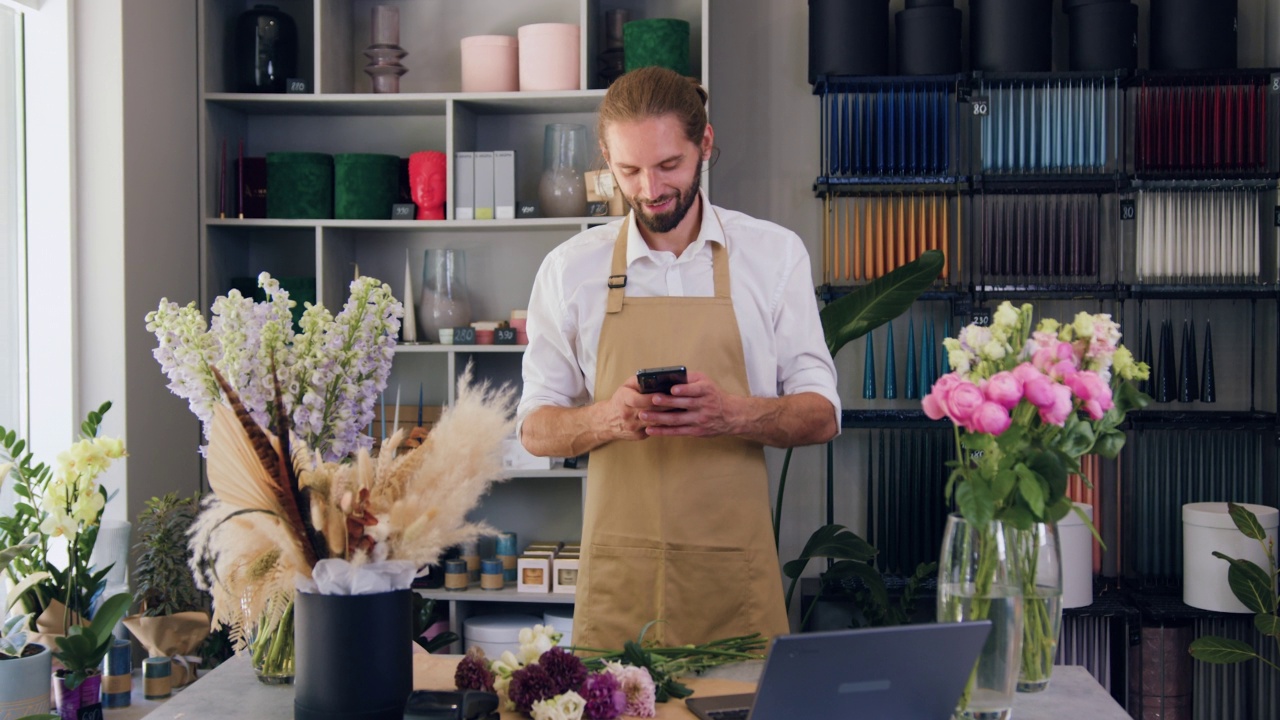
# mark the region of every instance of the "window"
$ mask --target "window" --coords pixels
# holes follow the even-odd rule
[[[0,6],[0,425],[19,429],[24,391],[22,379],[25,338],[23,329],[25,272],[23,263],[25,230],[24,195],[24,153],[22,68],[22,16],[13,9]]]

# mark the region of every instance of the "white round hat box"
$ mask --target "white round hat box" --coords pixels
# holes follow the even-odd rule
[[[504,651],[518,652],[519,646],[519,631],[524,628],[530,628],[542,622],[542,618],[534,615],[516,614],[477,615],[466,619],[463,624],[464,628],[463,638],[465,650],[469,650],[473,647],[478,647],[483,650],[488,659],[498,659]]]
[[[573,615],[572,605],[562,609],[555,609],[544,611],[543,624],[550,626],[563,635],[558,646],[567,647],[572,646]]]
[[[1268,560],[1259,542],[1241,533],[1230,516],[1226,502],[1188,503],[1182,507],[1183,526],[1183,602],[1192,607],[1221,612],[1247,613],[1251,611],[1234,596],[1228,582],[1229,563],[1211,554],[1217,551],[1234,558],[1250,560],[1264,569],[1268,567]],[[1280,520],[1280,510],[1262,505],[1242,504],[1246,509],[1255,514],[1269,539],[1274,542]]]
[[[1093,537],[1088,527],[1076,512],[1072,511],[1058,522],[1063,587],[1062,604],[1063,608],[1076,608],[1088,606],[1094,602],[1093,591]],[[1076,501],[1075,506],[1084,512],[1089,519],[1093,521],[1093,506]]]
[[[518,27],[517,34],[519,51],[518,58],[519,90],[524,91],[555,91],[580,89],[580,31],[578,25],[558,23],[539,23]]]
[[[462,38],[460,42],[461,54],[461,87],[463,92],[502,92],[519,90],[518,37],[502,35],[479,35]]]

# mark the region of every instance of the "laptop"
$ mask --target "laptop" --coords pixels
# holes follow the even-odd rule
[[[792,720],[796,718],[839,718],[843,720],[945,720],[951,717],[992,625],[986,620],[958,623],[938,623],[794,634],[776,637],[767,656],[755,693],[687,698],[686,707],[702,720]]]

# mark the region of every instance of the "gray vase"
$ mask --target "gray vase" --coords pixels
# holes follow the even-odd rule
[[[50,700],[50,692],[52,680],[51,652],[42,645],[34,645],[42,649],[38,654],[21,658],[0,660],[0,708],[4,708],[13,717],[22,717],[27,715],[48,713],[51,707]]]

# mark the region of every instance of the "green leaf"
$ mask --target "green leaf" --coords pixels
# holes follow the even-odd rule
[[[1000,498],[1006,498],[1012,491],[1019,480],[1019,476],[1015,470],[1009,469],[1005,469],[997,472],[992,483],[992,492],[995,497]]]
[[[876,606],[887,611],[889,603],[889,596],[881,574],[875,566],[866,563],[849,561],[842,561],[834,564],[829,570],[822,574],[823,581],[834,581],[852,577],[856,577],[862,580],[866,585]]]
[[[1047,491],[1044,498],[1046,504],[1054,502],[1065,494],[1067,487],[1068,479],[1065,467],[1060,458],[1052,452],[1038,452],[1031,457],[1028,466],[1047,483]]]
[[[1025,499],[1033,515],[1038,518],[1044,516],[1045,506],[1045,490],[1038,479],[1032,479],[1024,476],[1020,478],[1018,485],[1019,494]]]
[[[820,312],[823,331],[830,353],[834,357],[846,344],[907,311],[920,295],[931,287],[939,275],[946,261],[942,251],[929,250],[910,262],[826,305]]]
[[[1093,446],[1097,439],[1090,423],[1079,420],[1078,416],[1071,416],[1075,421],[1069,421],[1059,441],[1059,447],[1066,455],[1076,457],[1087,453]]]
[[[1270,575],[1256,564],[1248,560],[1233,558],[1214,550],[1213,555],[1229,562],[1231,566],[1228,571],[1228,583],[1234,595],[1247,607],[1255,613],[1275,613],[1277,600]]]
[[[1257,614],[1254,620],[1255,627],[1260,633],[1280,639],[1280,618],[1273,614]]]
[[[1266,540],[1266,533],[1255,515],[1245,507],[1229,501],[1228,506],[1230,516],[1239,531],[1249,538],[1257,540]]]
[[[1124,445],[1126,440],[1125,436],[1122,432],[1115,430],[1111,430],[1101,435],[1097,438],[1093,447],[1093,453],[1107,459],[1115,459]]]
[[[1201,661],[1216,664],[1233,664],[1259,657],[1252,647],[1241,641],[1215,636],[1204,636],[1193,641],[1190,646],[1190,652],[1192,656]]]
[[[793,579],[797,578],[803,573],[808,561],[813,558],[822,557],[840,560],[854,560],[865,563],[874,558],[877,550],[859,536],[842,525],[832,524],[819,527],[810,537],[798,558],[785,564],[782,570],[786,576]]]
[[[975,478],[971,478],[957,486],[956,492],[956,502],[962,516],[971,522],[981,526],[993,520],[994,501],[989,486]]]

